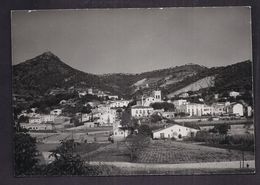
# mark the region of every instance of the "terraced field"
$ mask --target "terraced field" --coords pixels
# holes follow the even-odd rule
[[[213,147],[203,146],[191,143],[178,142],[170,141],[152,141],[149,147],[144,150],[138,158],[137,162],[144,163],[180,163],[203,162],[214,162],[227,161],[242,160],[242,153],[237,150],[230,150],[217,148]],[[255,155],[251,152],[245,152],[245,160],[253,160]]]
[[[237,161],[242,160],[242,153],[237,150],[231,150],[212,147],[204,146],[192,143],[188,143],[171,141],[167,141],[153,140],[147,148],[140,152],[136,161],[132,162],[143,163],[151,163],[172,164],[185,163],[208,162],[231,161]],[[129,152],[123,143],[122,143],[117,146],[116,144],[109,144],[104,147],[100,147],[96,150],[89,153],[85,153],[84,158],[90,161],[113,161],[130,162]],[[254,154],[251,152],[244,152],[245,160],[254,160]]]

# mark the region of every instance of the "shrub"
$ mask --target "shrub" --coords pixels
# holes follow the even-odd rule
[[[138,133],[144,135],[149,136],[153,135],[152,134],[151,128],[147,125],[141,125],[138,129]]]
[[[221,135],[226,135],[229,129],[230,129],[230,125],[223,123],[225,124],[219,124],[215,126],[214,127],[214,128],[209,130],[209,132],[223,134]]]

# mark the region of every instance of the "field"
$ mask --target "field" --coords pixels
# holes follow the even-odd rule
[[[36,138],[38,143],[51,144],[58,144],[63,140],[74,139],[76,143],[77,142],[82,143],[91,143],[95,142],[102,143],[107,143],[108,141],[109,134],[111,131],[112,127],[105,127],[89,128],[82,130],[74,130],[78,128],[76,127],[72,127],[75,129],[65,130],[61,132],[53,133],[34,132],[30,132],[31,136]]]
[[[213,162],[242,160],[242,153],[237,150],[233,150],[223,149],[212,147],[199,145],[199,144],[179,142],[173,141],[168,141],[152,140],[148,147],[141,151],[137,158],[134,162],[139,163],[155,163],[164,164],[162,163],[171,164],[187,163],[206,162]],[[89,153],[82,155],[87,161],[113,161],[130,162],[129,152],[123,143],[115,144],[109,144],[103,147],[99,147],[98,149],[93,151]],[[251,152],[245,152],[245,160],[254,160],[254,154]]]
[[[227,161],[242,160],[242,153],[237,150],[230,150],[217,148],[213,147],[203,146],[197,144],[180,142],[170,141],[152,141],[149,147],[142,152],[138,158],[138,162],[147,163],[182,163],[205,162],[214,162]],[[254,159],[253,153],[247,152],[245,155],[245,160],[250,160]]]

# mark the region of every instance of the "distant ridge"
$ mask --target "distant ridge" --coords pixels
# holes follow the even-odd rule
[[[104,91],[108,91],[121,96],[131,98],[147,90],[157,89],[161,89],[165,95],[173,93],[203,78],[210,76],[215,76],[214,88],[210,87],[212,89],[216,91],[222,91],[230,89],[252,89],[252,63],[250,60],[223,67],[217,67],[209,68],[197,64],[191,63],[180,66],[172,67],[164,69],[160,69],[136,74],[122,73],[115,73],[99,75],[83,72],[73,68],[62,61],[56,55],[49,51],[47,51],[40,55],[19,64],[13,66],[13,91],[17,94],[30,94],[30,96],[39,96],[44,94],[54,88],[62,88],[67,89],[72,86],[85,88],[94,87]]]

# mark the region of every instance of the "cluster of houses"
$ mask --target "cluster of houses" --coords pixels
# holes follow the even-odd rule
[[[50,114],[41,114],[34,112],[37,110],[34,108],[30,110],[33,112],[28,113],[25,111],[22,112],[18,117],[19,117],[23,116],[28,118],[28,122],[27,123],[25,122],[20,123],[20,126],[23,128],[33,131],[52,131],[56,129],[58,129],[65,128],[63,127],[67,124],[69,124],[69,118],[64,116],[61,116],[62,112],[62,110],[60,109],[55,109],[51,111],[50,110]]]
[[[116,95],[113,95],[109,92],[105,92],[98,89],[90,88],[86,89],[88,90],[83,89],[77,90],[79,97],[80,97],[84,96],[88,94],[90,95],[94,95],[100,98],[108,97],[106,98],[110,99],[117,100],[120,98]]]
[[[210,105],[203,103],[203,99],[201,99],[201,103],[192,103],[182,98],[175,100],[166,102],[174,104],[175,109],[174,111],[154,110],[150,105],[157,102],[163,102],[161,98],[161,91],[153,91],[150,96],[142,96],[135,106],[131,106],[131,113],[132,117],[139,119],[146,117],[149,117],[154,114],[159,114],[163,118],[174,120],[176,122],[184,122],[188,120],[194,121],[206,121],[212,118],[217,120],[221,119],[225,119],[227,117],[232,117],[239,118],[244,116],[248,117],[252,117],[252,107],[244,103],[234,102],[216,102]],[[199,129],[190,128],[176,123],[177,124],[171,124],[161,128],[161,129],[153,131],[153,139],[165,138],[169,138],[182,139],[183,137],[187,137],[195,135]],[[232,91],[229,95],[235,98],[240,93]],[[180,113],[182,113],[183,117],[179,117]]]
[[[35,108],[32,109],[32,112],[28,113],[24,110],[19,116],[19,117],[23,116],[28,118],[28,121],[25,123],[21,123],[21,126],[32,131],[39,131],[54,130],[58,128],[66,128],[72,125],[75,120],[81,124],[79,125],[85,125],[86,128],[90,127],[107,126],[113,126],[116,120],[117,116],[117,111],[119,108],[123,108],[127,107],[130,101],[126,100],[113,100],[100,103],[102,102],[88,102],[83,106],[91,105],[91,113],[76,113],[74,117],[70,117],[63,115],[62,109],[57,109],[51,110],[49,114],[40,114],[35,112]],[[60,103],[65,103],[64,101]]]
[[[176,112],[180,113],[181,112],[185,113],[189,116],[199,116],[197,117],[210,115],[213,116],[218,116],[228,114],[232,114],[236,116],[245,116],[245,112],[247,114],[246,116],[250,117],[252,114],[252,109],[249,105],[245,107],[242,103],[235,102],[229,103],[231,102],[214,103],[211,105],[207,105],[203,103],[191,103],[186,100],[182,99],[178,100],[173,101],[174,106],[175,104]]]
[[[181,98],[171,101],[169,100],[166,102],[174,105],[174,111],[156,110],[151,106],[154,103],[163,103],[162,95],[160,90],[154,90],[148,94],[140,96],[135,105],[130,107],[131,113],[131,117],[140,121],[145,118],[151,118],[152,115],[157,114],[167,120],[173,120],[176,122],[182,122],[183,120],[192,118],[202,120],[204,117],[206,121],[210,117],[221,117],[229,115],[240,117],[246,116],[248,117],[252,116],[252,107],[242,103],[236,102],[217,102],[207,106],[201,99],[201,103],[192,103],[183,98]],[[109,97],[109,100],[99,102],[101,101],[86,102],[84,106],[91,106],[91,113],[77,113],[73,118],[83,125],[87,128],[94,127],[112,127],[111,131],[113,140],[124,140],[130,133],[130,131],[121,125],[120,114],[118,110],[123,111],[129,106],[130,100],[119,99],[117,95],[111,95],[102,91],[101,91],[90,88],[83,91],[78,91],[79,98],[88,94],[95,95],[99,97]],[[22,123],[21,126],[30,130],[43,131],[43,130],[66,129],[68,125],[71,125],[72,119],[63,115],[62,109],[54,109],[48,114],[37,114],[34,109],[31,113],[22,112],[21,116],[25,116],[29,118],[28,123]],[[153,139],[171,138],[180,139],[184,137],[194,136],[197,133],[198,129],[187,127],[177,123],[161,126],[163,127],[158,130],[153,131]],[[230,92],[230,96],[236,97],[240,94],[236,92]],[[63,105],[70,103],[71,104],[76,103],[68,101],[61,101],[60,104]]]
[[[192,103],[188,101],[185,99],[179,99],[172,101],[168,101],[166,102],[174,104],[175,110],[175,112],[163,112],[162,114],[166,116],[168,118],[172,118],[180,113],[184,113],[186,116],[191,117],[214,116],[232,115],[235,116],[244,116],[251,117],[252,115],[252,107],[242,103],[236,102],[217,102],[210,105],[208,105],[202,102],[200,103]],[[131,107],[131,115],[136,118],[141,117],[148,117],[155,111],[150,105],[153,103],[158,102],[162,102],[160,91],[155,91],[153,92],[154,96],[144,98],[142,97],[140,101],[137,102],[137,105]]]

